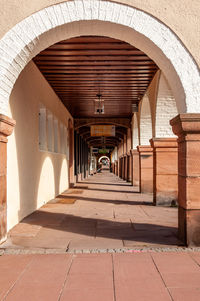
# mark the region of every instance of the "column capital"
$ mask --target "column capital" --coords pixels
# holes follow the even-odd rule
[[[153,148],[149,145],[141,145],[137,146],[137,148],[138,152],[152,152],[153,150]]]
[[[0,141],[5,142],[7,142],[7,137],[11,135],[13,131],[14,127],[16,123],[14,120],[7,116],[6,115],[0,114]]]
[[[134,155],[138,155],[139,154],[137,149],[131,149],[131,154]]]
[[[183,113],[185,114],[180,114],[178,115],[170,121],[171,126],[172,126],[173,133],[179,137],[185,136],[189,134],[193,134],[192,135],[196,134],[200,134],[200,113]]]
[[[171,137],[167,138],[154,138],[150,139],[150,143],[152,148],[156,149],[157,148],[161,148],[165,149],[172,148],[177,148],[178,146],[177,142],[177,138],[176,137],[174,138]]]

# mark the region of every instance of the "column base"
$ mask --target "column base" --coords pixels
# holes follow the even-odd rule
[[[178,218],[179,222],[178,227],[178,234],[179,238],[183,243],[185,245],[189,247],[196,246],[196,247],[200,246],[200,209],[185,209],[179,206],[178,211]]]
[[[161,194],[157,193],[157,194],[153,196],[153,205],[158,206],[174,207],[177,206],[177,195],[175,192],[174,194],[169,192],[170,193],[164,192],[159,193]]]

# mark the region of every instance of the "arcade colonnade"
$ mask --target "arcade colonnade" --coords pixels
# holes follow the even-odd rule
[[[146,12],[142,9],[110,1],[93,0],[95,1],[76,0],[59,3],[43,8],[39,8],[6,29],[0,41],[0,113],[0,185],[1,189],[0,198],[0,241],[5,241],[7,233],[7,154],[7,137],[12,134],[15,123],[12,114],[8,113],[10,97],[15,89],[15,83],[24,69],[34,56],[51,45],[62,40],[83,35],[99,35],[120,39],[144,51],[160,68],[142,99],[137,112],[133,114],[131,126],[127,128],[127,132],[112,157],[118,159],[113,162],[113,171],[121,177],[139,186],[141,192],[153,193],[155,204],[168,204],[178,199],[179,209],[179,235],[186,245],[200,245],[200,202],[199,198],[200,170],[199,158],[200,148],[200,107],[199,103],[200,85],[199,67],[192,53],[184,45],[181,39],[174,31],[156,16]],[[69,175],[69,183],[73,175],[74,146],[71,134],[70,142],[71,151],[68,159]],[[73,128],[73,117],[68,115],[71,121],[71,133]]]

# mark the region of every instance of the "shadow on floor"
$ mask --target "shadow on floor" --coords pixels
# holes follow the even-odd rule
[[[85,189],[93,191],[97,191],[112,192],[123,193],[132,194],[139,193],[139,191],[132,191],[118,190],[120,191],[116,190],[112,190],[106,189],[102,188],[104,189],[98,188],[91,188],[83,186],[76,186],[72,189]]]
[[[95,218],[89,218],[77,216],[69,214],[60,213],[56,213],[41,211],[37,211],[32,214],[24,219],[22,222],[31,225],[36,225],[51,229],[57,230],[56,234],[51,233],[56,236],[59,240],[59,231],[61,231],[60,233],[66,232],[71,233],[98,238],[99,237],[104,238],[115,239],[119,239],[128,242],[137,242],[153,244],[168,245],[178,245],[177,232],[177,227],[172,227],[166,226],[153,224],[141,223],[121,222]]]
[[[119,183],[115,184],[111,183],[106,183],[95,181],[97,182],[88,182],[84,181],[82,182],[78,182],[76,183],[83,184],[87,184],[102,185],[117,186],[131,187],[132,186],[131,183]]]
[[[112,200],[106,199],[101,199],[85,197],[78,195],[75,194],[77,193],[72,193],[74,194],[70,194],[69,196],[64,194],[58,195],[57,198],[68,199],[76,198],[77,200],[93,202],[108,203],[116,205],[132,205],[130,206],[138,205],[153,206],[153,204],[152,202],[136,201],[132,201],[116,200],[110,199]],[[57,201],[55,200],[54,200],[51,202],[48,203],[54,203]]]

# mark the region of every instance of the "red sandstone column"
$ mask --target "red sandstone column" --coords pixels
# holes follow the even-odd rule
[[[153,199],[154,205],[171,205],[173,201],[176,205],[178,197],[178,147],[176,138],[154,138],[150,140],[153,151]]]
[[[128,180],[127,176],[128,168],[128,159],[126,154],[124,157],[124,175],[123,179],[127,181]]]
[[[132,183],[132,158],[130,154],[130,152],[127,156],[127,181]]]
[[[122,173],[122,160],[121,156],[118,160],[118,175],[121,179]]]
[[[118,177],[118,161],[116,159],[115,164],[115,173]]]
[[[121,159],[122,161],[122,165],[121,178],[124,179],[124,171],[125,167],[124,160],[124,154]]]
[[[133,149],[135,150],[131,150],[132,160],[132,182],[133,186],[139,186],[140,176],[139,158],[139,153],[137,149]]]
[[[139,146],[137,147],[139,152],[140,174],[140,192],[149,193],[153,193],[153,148],[152,150],[151,146],[145,145],[143,146]]]
[[[12,132],[15,125],[15,121],[8,117],[4,115],[0,114],[0,243],[4,242],[6,240],[7,236],[7,136],[11,135]]]
[[[179,202],[178,217],[179,222],[178,226],[179,234],[179,238],[188,246],[200,246],[200,114],[193,113],[195,114],[181,114],[171,120],[170,123],[172,126],[173,131],[178,137],[178,204]]]

